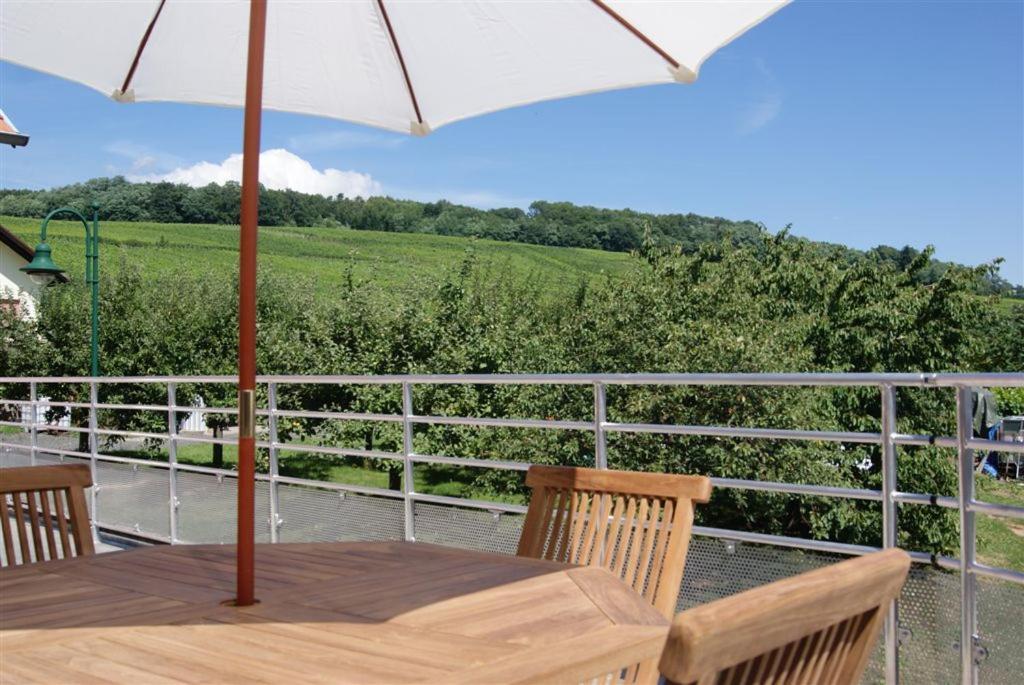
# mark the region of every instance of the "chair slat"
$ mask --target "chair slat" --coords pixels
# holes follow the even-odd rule
[[[23,512],[24,508],[22,500],[22,493],[18,492],[12,492],[13,514],[21,555],[21,563],[31,563],[31,553],[29,548],[25,521]],[[15,563],[12,560],[8,563]]]
[[[39,494],[38,490],[25,492],[29,517],[31,524],[31,533],[35,557],[35,561],[45,561],[43,549],[43,538],[39,515],[38,506],[36,499]]]
[[[43,526],[45,533],[45,538],[50,560],[58,558],[56,546],[55,532],[54,527],[50,504],[51,494],[57,494],[53,491],[48,490],[39,492],[41,502]]]
[[[11,511],[8,506],[8,493],[0,493],[0,535],[3,539],[4,556],[4,565],[13,565],[15,557],[11,526]]]
[[[54,512],[57,520],[62,558],[70,558],[73,552],[70,541],[64,503],[65,490],[54,490]]]
[[[4,565],[24,564],[94,553],[91,525],[83,489],[92,484],[90,468],[84,465],[60,465],[0,469],[0,533],[2,531],[5,557]],[[7,500],[9,495],[11,499],[9,507]],[[17,551],[14,541],[17,536]],[[74,550],[70,543],[74,539]],[[20,558],[15,552],[20,550]]]

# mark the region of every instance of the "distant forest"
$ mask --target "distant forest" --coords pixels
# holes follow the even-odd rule
[[[695,252],[701,244],[729,239],[738,246],[759,245],[766,230],[760,223],[688,214],[650,214],[627,209],[604,209],[563,202],[536,201],[525,210],[518,208],[478,209],[445,201],[423,202],[386,197],[348,198],[341,195],[331,198],[293,191],[260,189],[260,224],[270,226],[316,226],[476,237],[532,244],[630,252],[650,243],[661,247],[676,246],[686,255]],[[239,218],[240,185],[230,182],[197,188],[175,183],[133,183],[118,175],[47,190],[0,189],[0,215],[41,218],[47,211],[61,206],[88,207],[93,200],[100,204],[102,220],[211,224],[238,224]],[[899,248],[883,245],[864,251],[840,245],[790,237],[807,243],[825,255],[841,258],[852,265],[865,260],[890,264],[903,271],[922,251],[910,246]],[[977,282],[977,293],[1024,298],[1024,285],[1015,285],[1002,278],[994,268]],[[952,264],[933,259],[916,276],[922,284],[936,283]]]

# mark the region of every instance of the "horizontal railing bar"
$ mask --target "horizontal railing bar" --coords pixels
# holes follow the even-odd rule
[[[230,446],[237,445],[237,439],[233,438],[224,438],[202,437],[186,435],[179,433],[174,435],[175,442],[207,444],[216,445],[228,445]],[[267,447],[267,444],[262,444],[257,443],[257,447]],[[163,438],[169,440],[170,436]]]
[[[956,437],[926,435],[894,434],[892,437],[893,442],[898,445],[915,446],[934,446],[952,448],[958,447],[958,443]]]
[[[711,481],[714,487],[783,493],[788,494],[821,496],[876,501],[882,501],[883,497],[881,491],[806,484],[793,484],[774,482],[712,477]]]
[[[1024,585],[1024,573],[1009,569],[993,567],[982,564],[976,563],[971,567],[971,572],[977,575],[1000,579],[1019,584]]]
[[[52,407],[63,408],[91,408],[90,404],[86,402],[75,402],[49,400],[42,401],[43,400],[37,402],[38,409],[45,410]]]
[[[894,501],[901,503],[921,505],[930,505],[953,509],[959,509],[959,501],[956,497],[933,495],[914,493],[894,492],[893,497]]]
[[[403,418],[401,415],[370,413],[293,410],[282,410],[278,409],[273,412],[277,417],[296,418],[304,418],[334,420],[345,420],[391,422],[402,422]],[[269,410],[257,410],[257,415],[270,415]]]
[[[169,468],[168,462],[162,461],[141,459],[137,457],[127,457],[107,454],[101,452],[97,452],[96,457],[98,461],[103,461],[117,463],[149,466],[149,467],[166,469]]]
[[[404,459],[401,454],[383,451],[352,448],[340,448],[327,446],[307,445],[302,445],[295,443],[286,443],[278,442],[268,446],[282,450],[302,452],[303,453],[320,453],[360,458],[389,459],[387,460]]]
[[[98,403],[94,406],[98,409],[119,410],[157,411],[166,412],[169,408],[165,405],[149,405],[145,404],[135,405],[122,404]],[[91,406],[85,403],[84,407],[89,407]]]
[[[160,440],[162,441],[171,439],[167,434],[146,432],[142,431],[133,431],[98,428],[94,431],[99,435],[108,435],[133,438]]]
[[[1000,452],[1005,452],[1024,453],[1024,442],[1002,441],[997,441],[971,438],[967,442],[967,448],[985,452],[993,451]]]
[[[448,464],[460,466],[523,471],[529,470],[531,463],[462,457],[452,457],[437,455],[417,454],[413,453],[410,457],[413,462],[432,464]]]
[[[319,489],[324,489],[391,498],[392,499],[403,499],[403,492],[369,486],[363,486],[325,481],[320,481],[284,476],[277,476],[273,478],[274,482],[300,486],[306,486]]]
[[[169,408],[177,413],[217,414],[229,414],[234,415],[238,413],[238,409],[233,407],[209,407],[187,406],[175,406]],[[163,410],[167,410],[167,407],[162,407]],[[262,413],[267,413],[264,409]],[[257,413],[261,413],[258,409]]]
[[[950,557],[935,555],[923,552],[909,551],[908,554],[914,562],[929,565],[934,565],[947,570],[960,571],[960,563],[959,559]]]
[[[568,430],[593,430],[593,422],[531,419],[474,418],[418,415],[410,416],[410,421],[415,424],[446,425],[461,425],[479,427],[545,428]]]
[[[756,533],[701,526],[693,526],[693,534],[752,543],[797,548],[836,553],[861,555],[870,553],[880,550],[875,547],[819,540],[811,540],[786,536]]]
[[[772,439],[835,442],[867,443],[880,444],[882,435],[876,433],[840,432],[761,428],[756,428],[662,424],[617,423],[606,422],[600,426],[608,431],[631,433],[675,434],[714,437]]]
[[[304,383],[361,385],[403,383],[439,385],[456,384],[501,385],[507,384],[536,385],[589,385],[597,382],[612,385],[792,385],[798,386],[817,385],[862,386],[883,383],[898,385],[927,385],[935,374],[911,373],[781,373],[774,374],[738,373],[674,374],[670,373],[613,373],[609,374],[425,374],[349,376],[319,376],[283,375],[258,377],[258,382],[274,382],[280,384]]]
[[[976,500],[968,503],[967,510],[978,513],[1015,518],[1024,518],[1024,507],[1010,505],[998,503],[981,502]]]
[[[474,500],[415,492],[409,495],[413,500],[426,503],[443,504],[460,507],[477,509],[486,511],[525,514],[527,506],[481,500]]]
[[[27,433],[29,425],[22,422],[18,421],[0,421],[0,426],[4,426],[21,428],[25,428]]]
[[[20,400],[0,398],[0,404],[9,404],[21,406],[30,406],[34,404],[31,400]],[[43,407],[45,403],[41,402],[35,402],[41,407]]]
[[[90,429],[88,427],[66,426],[62,426],[58,424],[46,423],[37,423],[33,424],[22,424],[29,428],[35,428],[44,432],[51,431],[59,431],[79,433],[89,433]]]
[[[1008,372],[995,373],[873,373],[811,372],[807,373],[616,373],[594,374],[447,374],[345,375],[267,375],[256,378],[261,383],[295,384],[299,383],[369,385],[410,383],[439,385],[448,384],[468,384],[495,385],[499,384],[560,385],[603,383],[613,385],[670,385],[805,386],[809,385],[864,386],[882,384],[906,386],[958,387],[971,386],[1016,386],[1021,384],[1021,374]],[[106,384],[155,383],[216,383],[233,384],[238,381],[236,376],[213,375],[205,376],[0,377],[0,383],[42,383],[47,384],[68,383],[81,384],[94,382]]]
[[[48,453],[57,454],[63,456],[68,456],[85,459],[88,459],[92,456],[88,453],[51,447],[38,446],[35,450],[39,453]],[[15,447],[24,452],[30,452],[32,448],[30,445],[16,445]]]

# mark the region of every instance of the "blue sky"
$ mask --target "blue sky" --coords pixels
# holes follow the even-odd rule
[[[341,177],[363,188],[415,199],[445,198],[479,206],[520,205],[541,199],[660,212],[690,212],[761,221],[774,230],[792,222],[795,234],[865,248],[878,244],[936,246],[939,258],[974,264],[1004,256],[1003,276],[1024,283],[1024,1],[1002,2],[796,2],[709,59],[694,86],[662,86],[544,103],[456,123],[423,138],[407,138],[325,119],[276,113],[265,116],[263,149],[285,148],[320,170],[332,168],[361,174]],[[0,149],[0,187],[48,187],[116,173],[154,178],[204,161],[219,164],[241,148],[241,114],[238,110],[170,104],[120,105],[82,86],[0,62],[0,105],[32,139],[28,149]]]

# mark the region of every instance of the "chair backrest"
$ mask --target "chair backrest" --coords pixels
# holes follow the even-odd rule
[[[533,491],[518,548],[518,555],[584,565],[602,566],[616,574],[667,617],[673,616],[681,584],[692,526],[695,502],[707,502],[712,488],[707,477],[632,472],[598,469],[530,466],[526,482]]]
[[[898,596],[910,566],[910,557],[900,549],[890,549],[838,563],[684,611],[675,618],[658,668],[669,683],[706,685],[722,683],[741,685],[771,683],[775,685],[828,683],[842,685],[858,683],[875,645],[890,603]]]
[[[71,557],[95,553],[84,489],[92,485],[90,469],[85,465],[56,465],[0,469],[0,534],[3,544],[3,555],[0,559],[0,566],[9,566]]]

